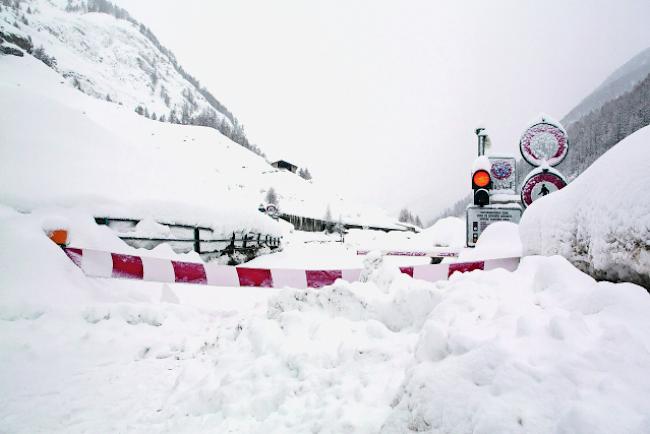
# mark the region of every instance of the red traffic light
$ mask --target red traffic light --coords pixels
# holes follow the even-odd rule
[[[479,170],[474,172],[472,180],[474,188],[484,188],[488,186],[491,182],[491,176],[487,171],[483,170]]]

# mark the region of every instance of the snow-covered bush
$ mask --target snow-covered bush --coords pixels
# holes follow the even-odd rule
[[[520,225],[520,233],[525,254],[562,255],[579,268],[597,278],[615,281],[633,281],[650,289],[650,200],[648,196],[650,149],[650,127],[646,127],[633,134],[608,151],[572,183],[564,189],[537,201],[525,212]]]

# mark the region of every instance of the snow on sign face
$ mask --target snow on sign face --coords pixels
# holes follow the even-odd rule
[[[491,164],[490,171],[493,185],[492,186],[492,192],[515,194],[516,186],[516,173],[515,166],[516,162],[514,158],[510,157],[488,157]]]
[[[542,122],[532,126],[525,131],[520,140],[520,150],[523,157],[527,162],[534,166],[540,166],[545,162],[550,166],[555,166],[562,162],[566,156],[568,151],[568,138],[565,131],[559,126],[546,122]]]
[[[530,206],[534,201],[553,192],[564,188],[567,184],[566,180],[557,172],[544,171],[544,172],[534,174],[527,179],[522,187],[521,194],[522,203],[526,206]]]

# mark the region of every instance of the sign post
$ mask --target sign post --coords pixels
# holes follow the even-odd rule
[[[485,151],[489,148],[490,140],[484,128],[477,128],[476,133],[478,137],[478,157],[474,164],[472,175],[472,186],[474,193],[473,205],[466,207],[466,247],[475,247],[478,240],[483,231],[492,223],[500,221],[506,221],[516,223],[520,221],[522,210],[516,195],[517,178],[516,171],[516,161],[515,157],[499,156],[485,156]],[[496,203],[497,195],[506,196],[505,203],[503,199],[499,198],[500,204],[491,203],[493,198]]]
[[[489,164],[473,171],[472,185],[474,192],[474,204],[467,207],[466,214],[466,247],[475,247],[480,236],[487,226],[498,221],[520,222],[524,207],[530,206],[532,202],[563,188],[568,184],[563,174],[552,168],[559,164],[566,158],[569,148],[569,137],[561,124],[543,116],[540,120],[525,130],[519,142],[519,149],[524,160],[537,168],[530,172],[524,181],[520,194],[517,194],[517,181],[516,160],[512,157],[488,156]],[[478,139],[478,162],[480,162],[490,141],[484,128],[476,128]]]
[[[521,193],[522,204],[526,207],[530,206],[534,201],[563,188],[567,185],[567,181],[561,173],[551,168],[558,165],[565,159],[569,149],[569,143],[568,136],[561,124],[542,117],[540,121],[527,128],[520,140],[519,147],[523,158],[530,164],[536,167],[527,176],[522,186]]]
[[[265,208],[266,213],[272,218],[277,220],[279,217],[280,213],[278,207],[274,204],[267,204]]]

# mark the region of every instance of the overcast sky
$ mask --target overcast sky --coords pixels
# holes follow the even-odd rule
[[[121,0],[117,1],[147,26],[175,53],[181,64],[211,90],[246,126],[249,138],[274,159],[283,158],[309,168],[318,181],[328,183],[348,196],[395,211],[407,204],[426,218],[470,191],[469,170],[477,152],[473,130],[479,122],[488,127],[496,152],[515,154],[522,129],[541,112],[560,119],[615,69],[650,44],[650,0],[588,0],[408,1],[386,0],[364,1],[288,1]]]

